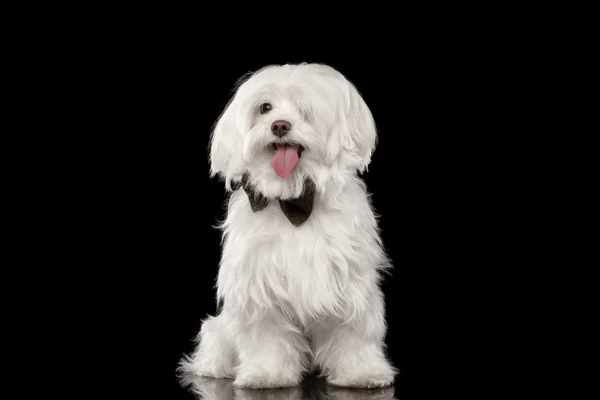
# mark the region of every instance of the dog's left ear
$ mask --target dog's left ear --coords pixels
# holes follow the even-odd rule
[[[377,142],[377,131],[373,116],[365,101],[353,83],[346,79],[344,79],[346,86],[345,99],[346,97],[345,112],[343,112],[341,124],[342,129],[339,133],[339,139],[347,154],[351,156],[351,165],[361,172],[366,170],[371,161],[371,157],[375,149]]]

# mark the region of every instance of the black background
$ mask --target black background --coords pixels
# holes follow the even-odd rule
[[[4,152],[20,159],[4,172],[13,180],[21,170],[31,173],[9,196],[22,198],[23,213],[5,208],[18,219],[19,229],[38,241],[19,250],[16,270],[27,275],[26,284],[42,297],[31,304],[43,314],[17,312],[33,324],[23,348],[6,341],[4,347],[16,349],[26,364],[16,370],[30,383],[56,372],[54,382],[87,397],[107,390],[112,399],[131,386],[131,398],[193,398],[175,380],[177,360],[191,350],[202,319],[215,312],[215,280],[220,252],[220,235],[211,226],[224,215],[223,185],[208,176],[207,146],[211,127],[228,99],[234,82],[243,74],[269,64],[302,61],[328,63],[354,82],[374,114],[380,141],[365,179],[380,219],[384,244],[396,268],[383,284],[387,302],[388,352],[400,372],[396,390],[399,398],[435,398],[429,391],[448,397],[475,390],[480,397],[510,382],[519,365],[529,373],[534,369],[519,358],[532,343],[521,340],[526,320],[531,320],[546,298],[536,298],[536,308],[522,306],[514,283],[530,294],[550,263],[539,265],[540,254],[555,255],[556,248],[540,250],[534,246],[538,225],[545,229],[555,224],[554,211],[539,211],[549,200],[530,196],[541,178],[553,179],[537,156],[562,159],[561,152],[544,149],[547,132],[539,123],[553,124],[557,115],[535,113],[539,98],[552,103],[556,76],[549,74],[562,56],[554,51],[556,40],[534,24],[542,20],[564,28],[558,20],[512,8],[475,9],[470,5],[409,5],[368,15],[365,4],[357,4],[358,18],[351,20],[349,3],[327,16],[325,8],[295,3],[292,14],[268,3],[246,3],[258,16],[227,2],[225,12],[214,9],[215,3],[171,10],[163,4],[75,10],[48,7],[62,18],[54,18],[38,7],[23,14],[29,24],[10,31],[11,44],[19,49],[18,55],[5,57],[22,74],[7,74],[7,81],[16,85],[18,94],[9,103],[19,108],[17,137],[24,141],[23,151],[7,145]],[[5,303],[14,312],[32,298],[20,293]],[[529,264],[541,270],[530,283],[522,279]],[[525,310],[514,324],[516,313],[505,308],[511,303]],[[5,327],[24,336],[23,321]],[[552,48],[551,57],[539,59],[540,48]],[[502,382],[479,389],[491,375]],[[21,35],[31,40],[26,46],[17,41]],[[5,284],[9,289],[15,282],[7,276]]]

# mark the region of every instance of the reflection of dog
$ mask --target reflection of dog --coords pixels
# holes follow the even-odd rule
[[[221,313],[204,321],[195,354],[181,363],[182,370],[209,377],[235,377],[235,386],[261,388],[289,387],[299,384],[303,371],[317,365],[332,384],[348,387],[378,387],[391,385],[396,372],[384,355],[385,316],[383,295],[378,285],[381,271],[389,266],[379,236],[377,223],[364,182],[356,174],[368,166],[376,144],[376,130],[372,114],[358,91],[342,74],[327,66],[315,64],[270,66],[257,72],[240,85],[215,127],[211,140],[210,158],[212,175],[220,175],[231,194],[224,224],[224,245],[217,284]]]
[[[394,395],[394,388],[388,387],[367,390],[361,389],[348,389],[333,387],[322,385],[311,385],[303,389],[299,387],[276,389],[267,389],[259,390],[244,388],[234,388],[232,380],[228,379],[198,378],[186,382],[191,385],[191,390],[203,400],[226,400],[230,399],[243,400],[303,400],[307,399],[342,400],[395,400]]]

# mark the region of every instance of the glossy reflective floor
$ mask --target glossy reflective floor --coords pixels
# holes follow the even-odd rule
[[[366,390],[338,388],[327,385],[324,379],[313,377],[307,377],[300,387],[284,389],[242,389],[233,387],[233,380],[225,379],[189,378],[185,379],[184,386],[199,399],[208,400],[396,400],[393,387]]]

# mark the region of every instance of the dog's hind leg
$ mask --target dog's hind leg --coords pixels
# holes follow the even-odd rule
[[[204,320],[198,338],[198,344],[194,353],[191,357],[187,357],[181,361],[179,370],[184,373],[192,374],[206,377],[219,378],[232,378],[234,375],[234,369],[238,363],[238,359],[232,339],[228,334],[227,323],[228,314],[224,311],[216,317],[211,316]]]

